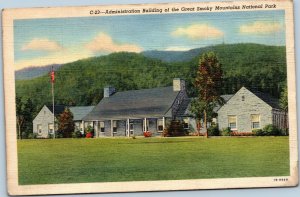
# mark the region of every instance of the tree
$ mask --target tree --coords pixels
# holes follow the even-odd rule
[[[283,89],[283,91],[281,93],[280,99],[280,103],[279,103],[281,108],[285,111],[288,111],[288,92],[287,87],[286,85]]]
[[[22,139],[22,133],[21,129],[24,123],[24,113],[23,109],[24,107],[24,103],[23,103],[21,98],[17,96],[16,99],[16,114],[17,130],[18,133],[17,134],[19,139]]]
[[[196,127],[198,135],[199,136],[200,136],[201,122],[201,121],[203,118],[203,114],[205,103],[202,101],[198,99],[193,99],[192,101],[189,109],[192,113],[192,114],[196,121]]]
[[[33,127],[32,123],[34,115],[35,108],[33,102],[29,97],[24,104],[23,111],[24,120],[23,129],[25,135],[28,136],[28,134],[33,132]]]
[[[197,73],[194,84],[198,92],[198,103],[199,107],[202,111],[203,117],[203,125],[206,131],[207,131],[207,121],[209,116],[213,114],[212,111],[214,107],[217,103],[222,104],[223,100],[220,95],[222,82],[223,73],[221,65],[217,57],[214,52],[203,53],[200,58]],[[199,115],[196,116],[202,116],[198,110]],[[207,136],[208,138],[208,132],[207,132]]]
[[[62,135],[65,139],[66,138],[72,137],[72,132],[74,132],[74,128],[73,115],[71,111],[67,108],[59,115],[58,121],[59,119],[58,126],[58,130]]]
[[[282,90],[279,102],[280,107],[284,110],[284,128],[287,129],[288,127],[287,112],[288,114],[288,90],[286,85],[283,89],[283,92]]]

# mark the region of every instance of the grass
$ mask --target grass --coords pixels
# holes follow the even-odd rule
[[[87,139],[68,139],[24,140],[18,141],[19,177],[19,185],[34,184],[72,183],[93,182],[130,181],[155,180],[168,180],[214,178],[252,177],[271,176],[282,176],[289,175],[289,156],[288,137],[271,137],[237,138],[230,137],[226,138],[211,138],[207,139],[198,137],[188,138],[145,138],[129,139],[125,138]]]

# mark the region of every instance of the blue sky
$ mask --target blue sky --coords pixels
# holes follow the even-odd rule
[[[180,51],[223,43],[257,43],[269,45],[285,45],[284,11],[278,10],[276,11],[234,12],[195,13],[181,14],[134,15],[69,18],[35,19],[18,20],[14,21],[14,31],[15,67],[17,70],[30,66],[41,66],[56,63],[65,63],[88,57],[108,54],[113,52],[124,51],[140,52],[147,50],[171,50]]]

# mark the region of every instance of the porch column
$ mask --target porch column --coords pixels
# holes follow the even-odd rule
[[[127,135],[128,138],[130,135],[130,131],[129,133],[130,127],[129,123],[130,125],[130,121],[131,120],[127,119],[126,129]]]
[[[165,128],[165,118],[164,116],[162,120],[163,122],[163,132]]]
[[[93,127],[95,132],[94,133],[94,137],[98,137],[98,121],[99,120],[95,121],[95,123],[94,127]]]
[[[113,138],[113,120],[111,120],[111,135]]]
[[[82,132],[84,135],[84,128],[85,130],[84,125],[84,121],[82,119]]]
[[[144,118],[144,128],[143,129],[145,133],[147,130],[147,120],[148,119]]]

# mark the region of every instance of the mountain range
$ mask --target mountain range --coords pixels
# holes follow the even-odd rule
[[[222,94],[233,94],[243,86],[250,87],[269,94],[278,99],[286,83],[286,51],[285,46],[269,46],[258,44],[222,44],[219,45],[179,52],[161,51],[148,51],[141,53],[119,52],[110,54],[105,56],[93,57],[61,65],[54,65],[56,72],[54,88],[55,96],[55,100],[56,104],[74,105],[78,106],[83,105],[95,105],[103,98],[103,88],[108,85],[114,86],[117,91],[121,91],[169,86],[172,85],[173,78],[181,78],[185,80],[188,93],[190,97],[195,96],[196,91],[193,84],[197,71],[199,62],[199,58],[204,52],[213,51],[217,56],[222,65],[223,73],[223,84],[221,88]],[[32,68],[21,71],[16,71],[16,95],[24,100],[31,99],[38,111],[44,104],[51,104],[51,85],[49,76],[49,72],[52,65],[42,68]]]

